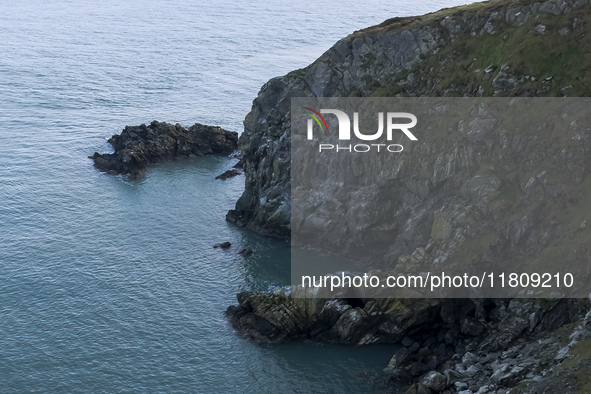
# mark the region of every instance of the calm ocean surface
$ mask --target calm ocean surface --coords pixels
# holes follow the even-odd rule
[[[97,151],[111,151],[106,139],[126,126],[158,120],[189,125],[198,122],[241,131],[242,121],[261,85],[269,79],[309,64],[339,39],[352,32],[395,16],[415,15],[466,2],[461,0],[379,1],[286,2],[267,0],[252,3],[224,0],[200,1],[25,1],[0,1],[0,392],[364,392],[376,390],[375,381],[393,353],[390,347],[350,348],[311,344],[260,347],[240,337],[226,321],[223,312],[241,290],[264,290],[289,282],[289,246],[234,227],[223,219],[243,190],[244,177],[215,182],[214,177],[230,167],[234,161],[219,157],[197,158],[154,166],[143,179],[134,181],[98,173],[87,156]],[[228,251],[213,249],[212,244],[229,240],[234,246]],[[255,251],[247,260],[235,253],[246,246]]]

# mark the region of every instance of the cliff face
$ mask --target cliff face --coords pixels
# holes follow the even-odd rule
[[[290,106],[292,97],[467,96],[591,96],[591,33],[589,1],[569,0],[532,1],[520,0],[479,3],[412,18],[395,18],[342,39],[310,66],[265,83],[246,118],[239,144],[244,154],[246,189],[227,219],[271,236],[288,237],[291,231]],[[591,313],[581,320],[589,303],[579,300],[549,300],[349,299],[309,299],[293,297],[288,288],[271,293],[243,293],[238,296],[239,306],[227,310],[236,327],[254,339],[265,342],[304,339],[351,344],[401,342],[404,346],[390,361],[394,385],[420,381],[413,392],[499,392],[520,382],[536,386],[519,392],[565,391],[565,382],[588,375]],[[467,129],[466,138],[480,149],[446,145],[442,155],[425,145],[421,163],[400,162],[392,189],[392,199],[403,216],[387,223],[394,231],[393,251],[388,266],[432,264],[446,260],[448,251],[458,260],[488,259],[508,254],[533,257],[546,247],[545,259],[554,264],[566,257],[588,261],[587,215],[591,218],[586,200],[591,190],[587,156],[591,148],[591,131],[570,129],[565,149],[553,149],[550,134],[504,135],[484,126],[476,134]],[[576,370],[553,368],[572,351],[577,358]],[[334,237],[320,240],[323,247],[341,247],[342,233],[326,231]],[[413,223],[412,232],[400,231],[396,222]],[[566,324],[579,321],[582,328],[573,332]],[[293,219],[294,229],[304,221],[303,217]],[[334,194],[328,194],[322,200],[333,201]]]
[[[591,46],[586,19],[590,9],[588,1],[578,0],[540,2],[527,1],[478,3],[418,17],[391,19],[377,26],[356,32],[338,42],[310,66],[271,80],[263,86],[244,122],[245,129],[238,142],[244,154],[245,192],[227,216],[228,220],[269,235],[288,237],[291,229],[290,214],[290,101],[291,97],[430,96],[586,96],[590,94],[588,66]]]

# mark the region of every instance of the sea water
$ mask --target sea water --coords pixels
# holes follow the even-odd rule
[[[260,346],[242,337],[228,323],[223,311],[236,301],[235,294],[245,290],[266,290],[289,283],[289,245],[236,227],[224,219],[244,189],[243,175],[220,182],[213,177],[230,168],[236,160],[223,157],[195,158],[154,165],[143,178],[135,180],[99,173],[86,156],[112,150],[105,140],[125,127],[157,120],[188,125],[198,122],[241,132],[242,121],[259,89],[269,78],[306,66],[346,34],[396,16],[416,15],[459,4],[463,0],[289,2],[274,0],[251,2],[224,0],[203,1],[173,0],[102,1],[30,0],[23,2],[0,0],[0,392],[363,392],[380,390],[384,377],[379,373],[393,354],[392,347],[346,347],[304,343]],[[214,243],[231,241],[231,249],[213,249]],[[254,254],[246,259],[236,253],[243,248],[251,248]]]

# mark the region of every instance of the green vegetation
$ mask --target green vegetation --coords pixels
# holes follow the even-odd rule
[[[501,20],[495,34],[470,35],[467,25],[461,23],[463,31],[453,42],[444,46],[435,54],[425,56],[411,69],[391,76],[391,82],[383,86],[366,86],[378,97],[414,95],[445,96],[484,95],[510,96],[533,95],[562,96],[562,88],[572,85],[568,96],[591,96],[591,35],[586,34],[588,29],[585,21],[589,19],[588,7],[582,7],[566,15],[533,17],[520,27],[512,27]],[[386,30],[417,28],[427,25],[440,28],[439,23],[447,16],[453,14],[456,19],[463,16],[492,12],[499,7],[498,2],[490,3],[476,3],[468,6],[444,10],[421,17],[390,20],[378,26],[355,34],[370,34]],[[507,65],[507,72],[516,77],[518,83],[515,89],[503,91],[493,86],[492,82],[501,70],[502,65]],[[420,87],[405,88],[401,83],[411,71]],[[428,87],[424,82],[430,79],[434,86]],[[543,32],[535,31],[538,26],[544,26]]]
[[[367,28],[354,33],[353,36],[358,35],[377,33],[381,33],[394,30],[407,29],[415,28],[439,22],[447,16],[452,15],[463,16],[467,14],[478,14],[491,12],[500,7],[487,1],[473,3],[468,5],[443,9],[439,11],[419,16],[409,17],[397,17],[389,19],[378,25]],[[521,4],[525,1],[516,1],[515,4]]]
[[[562,374],[567,373],[570,377],[575,379],[577,383],[577,393],[587,393],[591,392],[591,375],[589,371],[591,364],[591,338],[587,338],[574,345],[571,350],[571,356],[560,364],[557,368],[557,373]]]

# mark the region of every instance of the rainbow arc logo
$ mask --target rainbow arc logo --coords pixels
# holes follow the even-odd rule
[[[308,107],[302,107],[305,109],[312,112],[313,113],[307,112],[306,113],[306,114],[312,117],[316,122],[319,126],[322,131],[325,127],[328,132],[328,128],[327,123],[323,116],[320,113],[313,109]],[[320,120],[322,120],[322,124],[321,122]],[[324,127],[323,126],[324,123]]]
[[[378,124],[378,130],[374,132],[364,133],[359,129],[359,112],[353,112],[353,122],[351,122],[349,115],[342,110],[331,108],[328,109],[324,108],[317,111],[309,107],[302,107],[310,118],[307,119],[307,139],[311,141],[314,140],[313,126],[315,121],[321,131],[328,131],[328,125],[323,114],[331,114],[336,117],[338,124],[338,141],[350,141],[353,137],[358,140],[363,141],[376,141],[380,139],[385,132],[387,141],[393,141],[395,131],[402,131],[412,142],[418,139],[408,130],[417,124],[417,120],[416,116],[410,113],[402,112],[377,112]],[[371,146],[366,144],[357,144],[355,152],[368,152],[372,146],[377,146],[377,149],[387,144],[372,144]],[[332,149],[332,147],[338,150],[341,148],[332,144],[320,144],[320,149]],[[402,151],[400,144],[391,144],[387,146],[396,146],[396,152]],[[406,120],[411,122],[399,123],[400,120]],[[351,147],[347,145],[343,149],[347,150]]]

